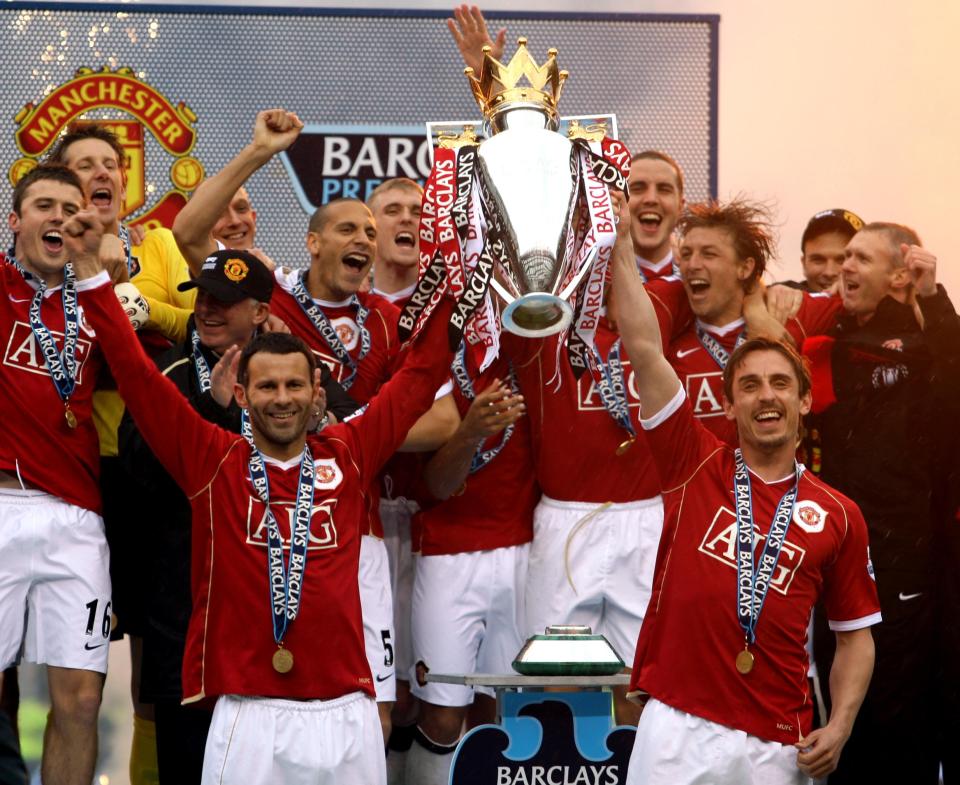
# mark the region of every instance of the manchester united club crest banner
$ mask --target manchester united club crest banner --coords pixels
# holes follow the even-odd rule
[[[308,215],[320,204],[343,195],[364,199],[381,180],[400,175],[422,181],[429,175],[431,155],[425,123],[472,117],[477,113],[458,53],[445,26],[446,12],[299,8],[63,3],[8,3],[0,7],[0,57],[6,82],[0,98],[0,117],[8,117],[0,197],[9,206],[14,182],[48,154],[59,134],[78,123],[102,123],[118,134],[126,153],[127,189],[124,220],[149,226],[168,226],[206,173],[217,172],[250,140],[255,113],[277,105],[297,112],[308,126],[296,145],[255,174],[247,185],[258,216],[258,242],[274,260],[295,267],[307,263],[304,241]],[[701,15],[489,13],[490,28],[507,27],[510,36],[526,35],[534,52],[557,46],[572,74],[564,89],[564,115],[616,114],[621,138],[631,150],[660,149],[671,152],[685,170],[687,200],[708,198],[716,193],[718,17]]]

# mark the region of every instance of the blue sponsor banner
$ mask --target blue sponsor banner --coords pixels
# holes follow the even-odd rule
[[[466,735],[455,752],[451,767],[450,785],[619,785],[626,781],[636,729],[630,726],[613,726],[610,692],[551,693],[539,692],[505,692],[502,697],[502,724],[479,726]]]

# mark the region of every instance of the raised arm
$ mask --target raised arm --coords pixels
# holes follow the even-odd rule
[[[508,386],[496,379],[488,387],[477,395],[452,437],[435,454],[424,469],[424,480],[432,496],[439,500],[445,500],[459,489],[467,478],[473,458],[480,446],[490,437],[500,433],[509,425],[516,422],[526,412],[522,396],[513,394]]]
[[[256,118],[252,141],[218,173],[202,182],[187,204],[174,220],[173,232],[179,247],[187,261],[192,275],[197,276],[203,262],[217,247],[211,231],[237,191],[251,175],[264,165],[276,154],[290,147],[304,126],[296,114],[279,109],[261,111]]]
[[[499,29],[494,41],[489,34],[483,14],[477,6],[462,5],[453,9],[454,19],[447,19],[447,25],[466,65],[473,68],[478,76],[483,58],[482,47],[490,44],[492,56],[498,60],[502,59],[505,41],[506,28]]]
[[[680,386],[680,380],[664,355],[656,312],[639,276],[630,231],[630,215],[625,199],[616,197],[618,215],[617,238],[612,257],[613,275],[611,296],[615,305],[621,338],[633,368],[641,405],[642,416],[648,418],[659,412],[674,398]]]
[[[408,353],[398,370],[371,400],[362,417],[353,418],[329,430],[330,437],[335,437],[341,427],[350,430],[358,443],[362,454],[362,474],[365,482],[371,481],[382,466],[395,452],[419,417],[432,406],[435,393],[448,375],[452,356],[446,332],[452,305],[445,299],[431,317],[426,328],[410,348]]]
[[[93,212],[86,210],[73,216],[64,226],[64,236],[81,292],[80,303],[85,317],[94,329],[99,343],[122,397],[141,432],[156,456],[187,495],[191,496],[207,484],[231,443],[238,438],[207,422],[197,414],[169,379],[165,378],[143,351],[100,264],[98,256],[102,230]]]

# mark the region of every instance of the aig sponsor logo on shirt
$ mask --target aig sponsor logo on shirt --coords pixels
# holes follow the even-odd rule
[[[695,416],[702,418],[719,416],[724,414],[721,401],[722,397],[722,373],[718,371],[713,373],[690,374],[686,375],[686,394],[691,403]]]
[[[585,374],[577,383],[578,393],[578,410],[583,411],[606,411],[597,385],[591,374]],[[636,384],[635,376],[629,361],[624,357],[625,353],[621,353],[624,358],[622,362],[626,384],[626,390],[628,406],[636,409],[640,409],[640,400]]]
[[[3,360],[4,365],[44,376],[50,376],[41,349],[28,323],[16,321],[5,348]],[[92,344],[88,339],[78,338],[76,349],[76,357],[78,365],[77,379],[78,383],[83,383],[83,369]],[[58,349],[62,352],[64,333],[50,330]]]
[[[725,564],[736,571],[736,549],[737,527],[735,513],[723,506],[717,512],[698,549],[702,553]],[[806,550],[798,546],[788,539],[784,542],[774,577],[771,583],[771,588],[783,595],[787,595],[790,586],[806,554]],[[755,549],[762,548],[762,543],[766,538],[755,530]]]
[[[338,535],[333,516],[333,511],[337,501],[333,499],[314,505],[311,520],[309,538],[308,551],[316,551],[338,548]],[[248,499],[248,507],[246,519],[247,544],[267,548],[267,529],[266,510],[260,499],[250,495]],[[271,507],[276,518],[284,548],[289,548],[296,505],[292,502],[271,503]]]

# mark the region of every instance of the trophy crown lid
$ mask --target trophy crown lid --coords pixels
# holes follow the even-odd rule
[[[488,121],[497,115],[517,105],[532,106],[541,110],[553,121],[558,119],[557,106],[564,82],[569,75],[567,71],[558,69],[557,60],[558,49],[552,48],[548,49],[546,61],[541,65],[536,62],[527,48],[527,38],[522,36],[517,39],[518,47],[511,60],[506,65],[492,56],[491,45],[486,45],[482,48],[483,56],[479,75],[471,68],[465,68],[464,72],[468,78],[475,98]]]

